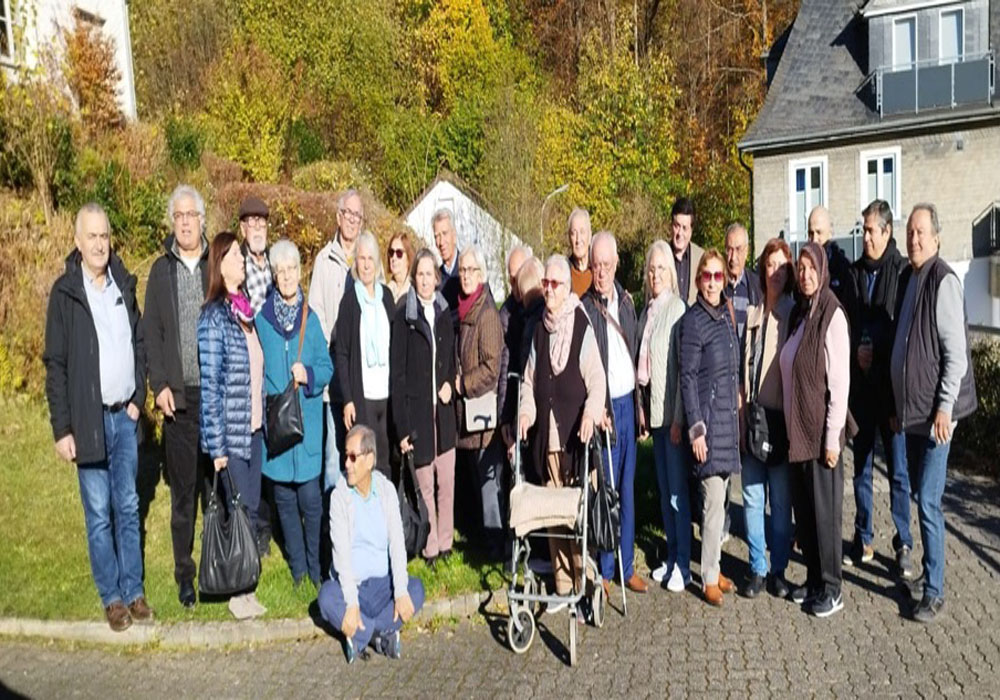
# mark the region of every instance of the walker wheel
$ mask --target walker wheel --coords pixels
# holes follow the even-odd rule
[[[516,613],[511,615],[508,622],[508,637],[511,648],[515,653],[522,654],[526,652],[530,647],[535,635],[536,627],[535,618],[528,610],[520,609]],[[519,623],[520,629],[517,628]]]
[[[603,586],[599,583],[595,583],[593,592],[591,598],[592,616],[594,627],[599,628],[603,627],[605,619],[605,607],[606,603]]]
[[[570,627],[569,634],[569,662],[571,667],[575,666],[577,661],[577,624],[577,614],[574,612],[569,615],[569,623]]]

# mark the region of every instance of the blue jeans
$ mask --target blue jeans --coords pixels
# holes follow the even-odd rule
[[[103,417],[106,458],[99,462],[78,465],[78,477],[87,533],[89,557],[93,577],[104,608],[116,602],[130,604],[143,594],[143,569],[138,511],[139,501],[136,489],[137,465],[136,423],[129,418],[125,409],[113,413],[105,411]]]
[[[262,469],[264,448],[263,431],[259,429],[252,434],[251,443],[251,456],[250,461],[230,456],[226,468],[232,478],[232,484],[238,492],[243,506],[247,512],[254,535],[259,533],[259,510],[261,491]],[[229,478],[220,474],[219,479],[223,486],[226,499],[227,509],[230,505],[233,497]]]
[[[690,564],[692,533],[689,491],[690,453],[686,440],[682,439],[680,446],[671,442],[669,425],[652,430],[655,466],[660,495],[661,516],[663,520],[667,550],[666,564],[668,577],[675,564],[679,567],[685,581],[691,581]]]
[[[906,437],[901,433],[892,433],[886,421],[881,422],[871,419],[862,423],[853,443],[855,470],[853,484],[856,505],[855,536],[868,546],[873,541],[873,490],[872,479],[874,450],[876,435],[880,437],[885,451],[890,487],[890,510],[897,531],[892,545],[897,549],[904,545],[912,549],[913,544],[910,528],[910,485],[906,454]]]
[[[343,404],[331,402],[332,403],[324,403],[325,423],[324,456],[324,476],[323,487],[325,493],[329,493],[336,485],[342,475],[341,470],[342,461],[341,456],[343,449],[343,442],[346,436],[346,430],[343,420]]]
[[[602,459],[605,463],[605,478],[609,478],[609,470],[614,469],[614,486],[619,495],[621,519],[621,551],[624,579],[628,580],[634,572],[635,511],[634,506],[634,482],[636,462],[636,447],[634,398],[631,393],[623,397],[611,400],[617,438],[611,450],[611,465],[607,464],[607,450],[602,450]],[[600,568],[602,577],[607,580],[615,580],[615,552],[600,552]]]
[[[293,578],[296,582],[306,575],[317,584],[320,580],[320,569],[319,548],[321,524],[323,510],[319,476],[311,480],[301,483],[273,482],[275,503],[284,537],[285,549]]]
[[[363,629],[360,625],[352,639],[356,650],[364,649],[375,635],[391,633],[400,629],[403,624],[401,619],[394,620],[394,599],[391,575],[377,578],[370,578],[360,582],[358,589],[358,603]],[[334,576],[323,584],[318,595],[318,604],[323,618],[336,629],[340,630],[347,607],[339,580]],[[421,580],[411,576],[408,580],[407,591],[413,604],[415,614],[421,609],[424,602],[424,589]]]
[[[783,576],[789,560],[792,529],[792,511],[788,463],[768,467],[752,455],[746,453],[742,460],[742,492],[750,566],[753,573],[765,577],[769,571],[765,551],[770,548],[771,556],[770,572],[776,576]],[[765,524],[765,504],[770,501],[771,517],[767,528]]]
[[[922,566],[925,581],[924,594],[930,596],[943,598],[945,560],[945,526],[941,503],[946,481],[947,461],[952,441],[939,445],[927,435],[906,434],[906,448],[908,463],[916,489],[919,523],[923,548]]]

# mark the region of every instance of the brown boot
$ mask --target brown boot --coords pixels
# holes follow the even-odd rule
[[[732,580],[726,577],[720,573],[718,579],[718,587],[722,593],[731,593],[735,591],[735,586]]]
[[[117,601],[105,608],[106,619],[111,630],[117,632],[121,632],[129,628],[132,623],[132,619],[127,608],[121,601]]]
[[[135,623],[142,624],[152,624],[154,621],[154,613],[152,609],[148,604],[144,596],[139,596],[136,600],[131,603],[128,608],[130,616]]]
[[[706,602],[713,606],[720,607],[723,603],[723,595],[722,591],[718,585],[707,585],[703,587],[703,592]]]
[[[632,591],[638,593],[644,593],[648,592],[648,586],[643,579],[636,574],[634,572],[633,575],[627,580],[625,585]]]
[[[604,590],[605,601],[610,601],[611,593],[611,589],[610,582],[606,579],[602,579],[602,586]]]

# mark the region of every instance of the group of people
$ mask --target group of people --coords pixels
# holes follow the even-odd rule
[[[400,654],[399,629],[423,603],[421,581],[407,576],[397,488],[408,475],[426,508],[429,532],[420,554],[432,567],[452,554],[456,520],[493,559],[504,556],[510,464],[517,457],[540,485],[571,485],[592,438],[607,442],[603,467],[620,494],[622,584],[639,593],[650,587],[633,566],[637,441],[651,435],[665,538],[665,558],[651,576],[673,592],[691,584],[692,519],[700,524],[702,593],[715,606],[736,586],[720,569],[733,474],[741,473],[751,573],[741,592],[753,598],[765,587],[822,617],[843,608],[841,565],[872,559],[872,456],[879,437],[889,466],[899,574],[911,578],[910,483],[917,498],[923,547],[924,593],[913,617],[928,622],[943,605],[944,529],[940,505],[950,442],[957,422],[976,408],[960,282],[938,253],[940,227],[934,205],[915,205],[907,222],[907,261],[896,248],[888,205],[877,200],[864,210],[865,257],[850,265],[832,240],[829,215],[820,207],[810,215],[810,239],[795,260],[785,240],[767,240],[755,271],[748,270],[749,234],[737,223],[725,231],[725,254],[693,244],[694,205],[683,197],[672,206],[670,239],[653,241],[646,257],[641,311],[618,280],[617,241],[609,231],[592,234],[589,213],[576,208],[566,225],[570,253],[540,260],[522,246],[507,253],[508,296],[499,310],[490,290],[484,253],[474,244],[459,250],[454,216],[442,208],[431,219],[436,250],[416,249],[405,231],[391,237],[383,261],[376,238],[364,229],[363,198],[349,189],[337,201],[337,230],[315,260],[308,292],[303,289],[300,253],[287,238],[269,245],[267,204],[249,196],[238,210],[239,230],[206,237],[205,202],[195,189],[182,184],[170,196],[167,213],[172,230],[150,272],[141,315],[134,278],[112,250],[108,217],[98,204],[86,204],[75,217],[75,248],[51,293],[46,323],[46,390],[58,455],[77,464],[93,576],[111,629],[152,621],[154,614],[144,596],[136,486],[138,422],[148,386],[161,413],[178,599],[189,608],[197,603],[193,549],[198,504],[218,472],[229,503],[237,489],[264,557],[276,517],[295,586],[308,579],[317,587],[321,614],[342,632],[349,661],[369,647],[394,658]],[[304,418],[301,441],[275,453],[266,441],[267,402],[292,384]],[[843,448],[854,437],[857,515],[855,542],[842,559]],[[582,563],[567,540],[552,539],[550,550],[557,593],[569,593]],[[783,577],[795,540],[809,569],[805,584],[793,588]],[[266,612],[250,589],[229,599],[237,619]],[[598,566],[606,594],[616,576],[616,552],[601,552]]]

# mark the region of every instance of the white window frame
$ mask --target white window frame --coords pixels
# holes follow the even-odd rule
[[[966,53],[965,30],[966,26],[965,21],[965,7],[960,6],[951,6],[940,9],[938,15],[938,60],[939,64],[943,64],[964,61]],[[959,14],[961,18],[961,50],[958,56],[953,59],[945,59],[941,54],[942,49],[943,27],[943,15],[948,14],[955,13]]]
[[[901,197],[902,167],[901,145],[876,149],[864,150],[859,153],[859,201],[858,212],[862,211],[875,197],[875,194],[868,191],[867,172],[867,165],[870,160],[884,158],[890,156],[894,157],[895,177],[894,193],[895,205],[892,210],[893,218],[898,220],[903,210],[903,202]]]
[[[7,43],[10,53],[6,54],[0,53],[0,64],[13,65],[15,50],[14,51],[13,30],[12,28],[13,20],[11,4],[10,0],[0,0],[0,16],[4,19]]]
[[[817,155],[808,157],[788,160],[788,228],[789,240],[794,241],[807,239],[808,230],[799,231],[795,230],[796,220],[796,203],[795,199],[796,189],[795,175],[798,169],[803,168],[807,169],[807,179],[809,174],[808,169],[819,164],[821,171],[821,185],[820,202],[806,203],[809,210],[819,205],[827,206],[830,199],[829,186],[829,170],[828,155]],[[808,217],[809,211],[804,213]]]
[[[902,70],[907,70],[915,68],[920,59],[919,52],[919,24],[918,15],[914,13],[893,17],[891,22],[892,32],[891,30],[892,42],[891,64],[893,71]],[[913,63],[908,66],[896,65],[896,25],[907,20],[913,20]]]

